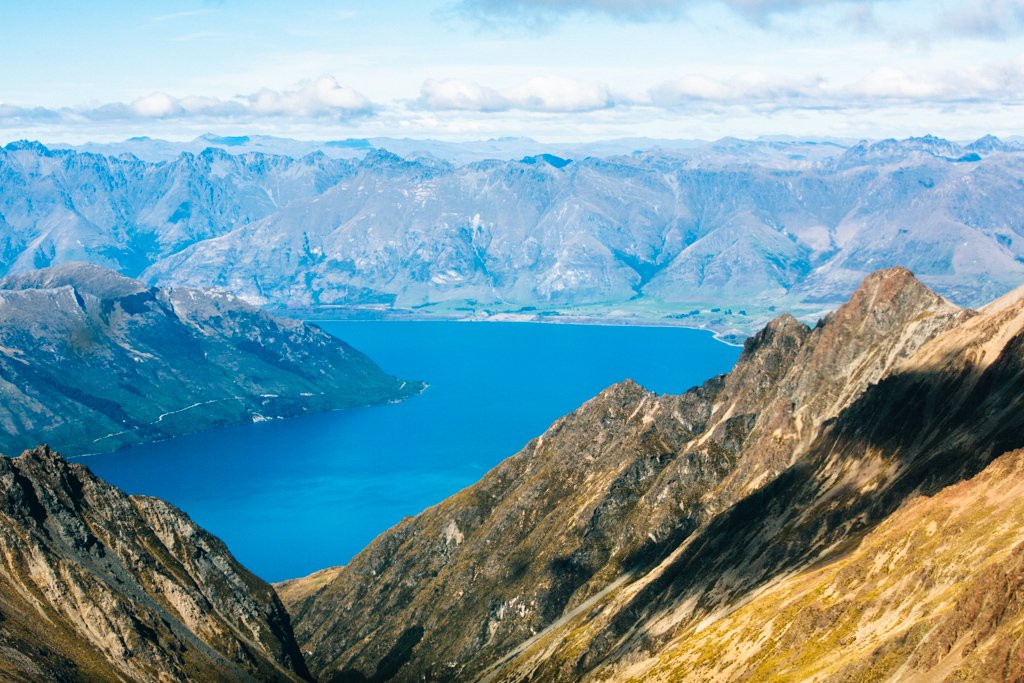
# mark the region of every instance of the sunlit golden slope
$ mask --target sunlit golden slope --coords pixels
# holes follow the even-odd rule
[[[1014,680],[1024,679],[1024,449],[1002,455],[981,474],[932,496],[915,498],[839,556],[777,582],[740,607],[710,617],[686,630],[658,655],[619,673],[621,678],[637,680],[875,681]]]
[[[965,317],[899,362],[820,432],[789,469],[714,519],[658,565],[594,601],[583,615],[575,615],[530,639],[487,671],[489,680],[842,681],[1024,680],[1024,529],[1024,453],[1018,449],[1024,436],[1020,398],[1024,395],[1024,296],[1018,292]]]
[[[963,679],[957,667],[973,677],[1013,680],[1020,653],[1016,600],[1022,574],[1019,495],[1020,456],[1009,456],[980,476],[999,456],[1024,447],[1024,296],[1010,296],[979,311],[960,310],[926,288],[903,268],[870,275],[846,304],[811,330],[783,315],[748,341],[735,370],[681,396],[654,396],[629,382],[610,388],[555,425],[475,485],[385,533],[327,582],[318,577],[297,581],[284,596],[310,667],[320,680],[588,681],[593,680],[794,680]]]

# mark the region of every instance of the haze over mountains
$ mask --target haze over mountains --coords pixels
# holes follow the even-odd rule
[[[66,261],[89,261],[156,284],[225,288],[254,303],[316,315],[556,316],[703,325],[741,336],[755,331],[779,307],[812,319],[842,302],[868,272],[894,264],[907,265],[938,292],[963,305],[978,305],[1024,282],[1024,230],[1017,207],[1024,201],[1024,154],[1019,146],[989,137],[964,145],[926,137],[852,145],[794,140],[724,141],[675,149],[653,149],[615,156],[568,158],[547,154],[463,163],[432,157],[403,158],[374,147],[350,158],[333,158],[318,151],[297,158],[250,151],[253,139],[153,162],[13,142],[0,152],[0,272],[15,272]]]
[[[137,137],[118,142],[48,145],[54,149],[66,149],[112,156],[128,153],[146,161],[171,161],[184,152],[198,154],[208,148],[220,149],[234,154],[261,153],[299,158],[319,151],[332,158],[360,158],[375,150],[385,150],[401,156],[430,156],[457,164],[495,159],[512,160],[539,154],[549,154],[565,157],[605,156],[631,153],[637,150],[654,148],[684,150],[702,147],[708,143],[697,140],[679,140],[640,138],[629,138],[581,143],[545,143],[523,137],[504,137],[478,141],[456,142],[428,139],[381,137],[314,141],[264,135],[246,135],[230,136],[206,134],[189,141],[177,142],[147,137]]]

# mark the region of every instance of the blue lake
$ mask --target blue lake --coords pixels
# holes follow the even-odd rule
[[[513,454],[557,419],[614,382],[630,378],[658,393],[678,393],[732,367],[740,349],[718,342],[707,332],[680,328],[620,327],[517,323],[422,322],[328,322],[320,326],[369,354],[388,372],[405,378],[426,380],[431,386],[421,395],[400,404],[348,410],[221,429],[82,459],[97,474],[129,492],[156,496],[172,502],[225,542],[238,559],[262,578],[275,582],[346,562],[383,530],[473,483],[501,460]]]

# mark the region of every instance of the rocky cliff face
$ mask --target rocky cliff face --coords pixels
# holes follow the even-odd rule
[[[15,453],[39,443],[50,443],[68,455],[111,450],[120,446],[192,432],[220,424],[382,402],[402,398],[422,389],[420,382],[405,382],[385,374],[365,355],[313,326],[271,317],[230,295],[181,289],[159,290],[92,265],[68,264],[0,279],[0,315],[5,323],[0,330],[0,449]]]
[[[1024,296],[1014,304],[967,318],[926,343],[822,427],[802,456],[766,484],[738,500],[647,573],[642,580],[593,611],[583,634],[563,631],[546,642],[550,654],[542,656],[530,645],[500,677],[514,679],[528,669],[552,680],[577,678],[581,670],[597,678],[621,675],[633,663],[665,648],[683,630],[702,630],[790,576],[803,576],[837,561],[898,510],[922,495],[931,495],[981,471],[996,456],[1021,445],[1024,424],[1018,406],[1024,379]],[[847,605],[872,619],[896,618],[886,611],[886,593],[874,593],[866,586],[860,601]],[[913,602],[920,586],[909,562],[896,568],[908,601]],[[916,672],[913,646],[889,660],[893,668]],[[969,558],[947,547],[963,574],[974,576]],[[824,619],[820,627],[842,641],[843,622]],[[962,549],[974,542],[969,535],[948,539]],[[985,521],[994,530],[1007,522],[997,513]],[[763,654],[776,656],[779,652],[769,639]],[[728,655],[719,652],[716,666],[725,665]],[[894,625],[898,637],[915,635]],[[791,634],[798,636],[805,625],[797,622]],[[998,635],[1014,638],[1012,629]],[[932,674],[941,679],[952,672]]]
[[[68,463],[43,446],[15,458],[0,457],[0,555],[5,566],[0,574],[0,678],[23,681],[58,680],[148,681],[303,680],[308,675],[290,628],[289,619],[272,588],[241,567],[221,542],[198,527],[182,512],[160,500],[126,495],[91,475],[85,467]]]
[[[1024,379],[1024,292],[977,312],[960,310],[921,285],[907,270],[896,268],[869,276],[848,303],[810,330],[786,315],[749,340],[735,370],[681,396],[656,396],[631,383],[614,386],[566,417],[471,488],[385,533],[341,571],[289,586],[289,608],[312,671],[323,680],[609,680],[668,671],[667,680],[703,679],[698,670],[728,679],[753,670],[786,643],[833,637],[841,649],[852,641],[841,630],[840,608],[819,614],[809,627],[793,612],[792,627],[766,613],[746,611],[748,622],[728,622],[730,616],[789,579],[804,585],[823,567],[833,567],[865,539],[885,536],[885,524],[912,524],[914,502],[974,475],[1000,454],[1024,445],[1024,421],[1018,403]],[[907,631],[889,621],[881,641],[859,641],[893,649],[892,667],[909,666],[922,651],[898,641]],[[725,636],[696,653],[703,632],[717,624],[744,624],[748,644],[739,649]],[[858,599],[843,606],[885,621],[883,604],[865,583]],[[846,677],[851,680],[871,662],[843,649]],[[985,639],[1017,622],[1014,613],[993,618]],[[992,568],[991,581],[1015,581],[1012,562]],[[896,578],[911,597],[916,590],[909,564]],[[946,548],[964,575],[974,576],[970,561]],[[1017,651],[1011,633],[993,653]],[[1011,539],[1006,535],[988,539],[1007,552]],[[989,521],[1006,525],[997,509]],[[960,631],[941,642],[959,643]]]

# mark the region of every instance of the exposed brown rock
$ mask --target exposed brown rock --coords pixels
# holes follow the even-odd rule
[[[491,672],[497,680],[520,680],[528,673],[543,680],[618,679],[644,671],[641,663],[666,651],[683,633],[703,633],[784,581],[836,560],[914,497],[935,493],[981,471],[998,453],[1024,445],[1024,414],[1018,406],[1024,387],[1024,299],[966,319],[928,341],[820,429],[819,433],[792,466],[712,519],[660,564],[592,608],[585,620],[577,619],[547,632]],[[778,641],[779,633],[823,632],[826,637],[836,636],[835,650],[818,651],[819,667],[849,655],[839,637],[845,627],[839,610],[796,611],[774,622],[770,611],[754,617],[761,634],[742,647],[761,648],[760,638],[775,638],[765,653],[776,656],[797,644]],[[711,678],[744,678],[730,666],[744,651],[737,643],[709,640],[705,651],[701,638],[690,641],[704,659],[725,667]],[[885,596],[867,590],[852,607],[860,613],[885,613]],[[1017,652],[1016,626],[996,633],[1002,654]],[[671,680],[705,680],[692,660],[674,672]],[[910,603],[919,602],[920,578],[909,572],[902,586]],[[1012,583],[1015,569],[1011,564],[989,579],[976,575],[984,583]],[[900,676],[916,672],[923,665],[892,655],[907,668]],[[967,562],[960,567],[969,576],[978,568]],[[852,674],[849,680],[874,680],[878,677]],[[920,639],[924,631],[913,631],[906,637]],[[996,516],[984,525],[1005,523]],[[1008,552],[1016,541],[999,547]],[[789,680],[805,680],[795,673]]]
[[[289,619],[272,588],[241,567],[219,540],[202,530],[174,506],[152,498],[128,496],[92,475],[84,466],[71,464],[42,446],[13,459],[0,456],[0,556],[5,564],[0,575],[0,679],[25,681],[56,680],[150,681],[303,680],[308,674],[290,629]]]
[[[681,680],[834,681],[1015,681],[1024,679],[1024,451],[1018,449],[1000,457],[975,478],[947,488],[934,496],[917,496],[849,548],[819,564],[774,583],[735,610],[684,631],[656,654],[626,667],[610,666],[592,677],[600,679],[667,681]]]
[[[863,413],[875,386],[947,330],[966,324],[972,317],[929,291],[902,268],[870,275],[849,303],[811,330],[786,315],[749,340],[735,370],[681,396],[656,396],[629,382],[611,388],[561,420],[477,484],[381,536],[330,583],[288,604],[311,667],[319,677],[358,680],[471,680],[483,674],[573,680],[604,665],[607,658],[623,662],[650,647],[661,647],[688,620],[740,599],[776,573],[812,561],[856,526],[856,506],[830,517],[826,508],[815,512],[833,535],[789,552],[787,543],[756,561],[752,573],[715,555],[690,549],[707,547],[707,533],[736,533],[736,513],[770,524],[807,458],[824,458],[824,436],[845,413],[857,413],[861,427],[872,423]],[[692,556],[694,577],[701,570],[710,584],[695,592],[676,584],[676,571]],[[653,639],[648,620],[683,607],[679,619],[666,621]],[[708,556],[727,585],[718,591],[714,573],[698,569]],[[766,490],[778,491],[780,499],[744,500]],[[885,515],[902,499],[902,489],[878,514]],[[817,531],[794,529],[814,539]]]

